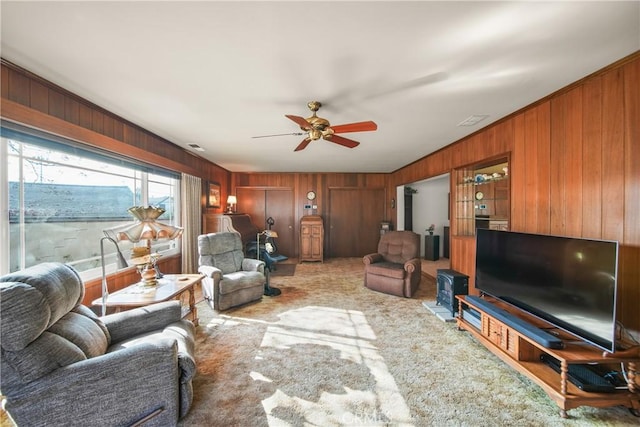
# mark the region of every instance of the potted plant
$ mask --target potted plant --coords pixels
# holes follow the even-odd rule
[[[429,235],[433,235],[435,228],[435,224],[431,224],[426,230],[429,234]]]

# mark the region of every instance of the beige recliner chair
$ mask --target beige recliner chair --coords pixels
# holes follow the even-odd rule
[[[381,236],[378,246],[378,252],[364,256],[363,261],[365,265],[364,276],[364,284],[367,288],[381,292],[404,297],[411,297],[418,288],[421,278],[420,241],[420,235],[411,231],[390,231]]]
[[[204,296],[214,310],[220,311],[261,299],[264,292],[267,279],[265,275],[265,262],[260,260],[245,258],[240,234],[233,232],[221,232],[202,235],[198,236],[199,264],[199,272],[206,276],[202,281],[202,287]]]

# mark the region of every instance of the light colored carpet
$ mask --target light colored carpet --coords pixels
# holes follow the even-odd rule
[[[198,372],[194,380],[194,403],[190,413],[181,421],[180,426],[472,426],[613,426],[638,425],[638,419],[621,407],[600,409],[583,407],[569,411],[570,419],[560,419],[557,407],[541,389],[507,366],[455,325],[439,320],[422,305],[422,301],[435,299],[435,282],[425,276],[415,299],[405,299],[372,291],[363,287],[363,266],[360,258],[327,260],[324,264],[304,263],[297,266],[294,276],[273,278],[272,285],[282,289],[282,295],[218,314],[203,303],[199,304],[200,325],[197,336],[197,354]]]

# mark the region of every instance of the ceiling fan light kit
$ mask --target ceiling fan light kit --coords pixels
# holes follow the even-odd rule
[[[377,124],[372,121],[366,121],[335,126],[332,127],[330,123],[327,119],[317,116],[317,112],[322,105],[319,101],[311,101],[307,105],[313,114],[306,119],[300,116],[292,115],[286,115],[284,116],[296,123],[307,136],[302,141],[293,151],[300,151],[306,148],[311,141],[322,139],[350,148],[354,148],[361,143],[336,134],[341,133],[372,131],[377,130]],[[258,136],[253,138],[287,135],[300,135],[300,133],[292,133],[290,134],[282,134]]]

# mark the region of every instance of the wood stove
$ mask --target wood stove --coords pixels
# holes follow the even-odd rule
[[[453,317],[458,310],[458,305],[455,296],[458,295],[468,295],[468,276],[454,270],[448,269],[437,269],[437,296],[436,303],[449,309]]]

